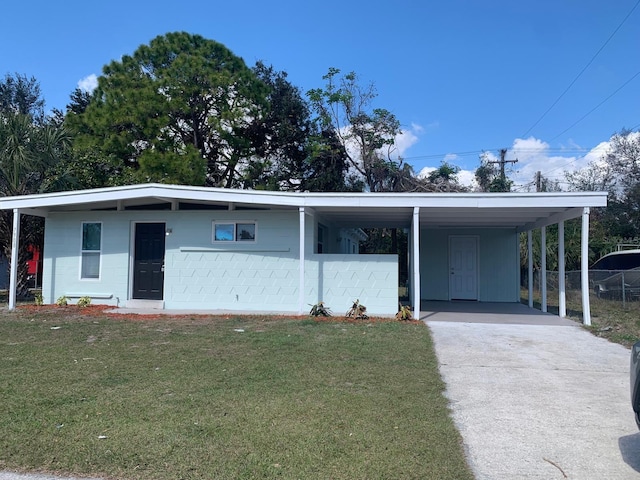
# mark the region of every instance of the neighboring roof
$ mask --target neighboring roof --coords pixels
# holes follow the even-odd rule
[[[243,190],[159,184],[141,184],[125,186],[0,198],[0,209],[19,209],[26,214],[45,216],[52,212],[103,210],[107,209],[122,210],[144,206],[163,206],[176,210],[195,205],[212,208],[296,209],[303,207],[310,209],[343,227],[405,227],[410,226],[414,207],[420,207],[420,226],[448,227],[510,227],[525,230],[580,216],[584,207],[601,207],[607,204],[607,192],[511,193],[339,193],[332,192],[320,193]]]

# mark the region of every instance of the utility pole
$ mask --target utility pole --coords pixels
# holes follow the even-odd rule
[[[537,171],[535,175],[535,178],[536,192],[542,192],[541,171]]]
[[[500,176],[503,186],[506,180],[505,171],[505,164],[510,163],[516,164],[519,161],[516,159],[509,160],[505,159],[507,151],[507,149],[500,149],[500,160],[494,161],[490,161],[487,163],[496,164],[500,164]]]

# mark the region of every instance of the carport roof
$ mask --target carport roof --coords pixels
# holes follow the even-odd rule
[[[192,208],[257,209],[279,210],[296,209],[302,207],[328,219],[337,225],[352,227],[407,227],[411,224],[414,208],[418,206],[421,227],[511,227],[522,231],[581,216],[585,207],[606,207],[607,192],[485,193],[321,193],[258,191],[157,184],[142,184],[125,186],[0,198],[0,209],[18,209],[25,214],[45,216],[53,212],[163,208],[177,210]]]

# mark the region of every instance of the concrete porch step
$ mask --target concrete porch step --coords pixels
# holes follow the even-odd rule
[[[164,310],[164,300],[155,300],[135,299],[131,299],[126,301],[125,308],[146,309],[153,309]]]

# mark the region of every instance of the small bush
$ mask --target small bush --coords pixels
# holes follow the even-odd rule
[[[399,311],[396,315],[396,319],[404,321],[409,321],[413,319],[413,313],[410,308],[409,306],[404,305],[400,305]]]
[[[91,298],[88,296],[82,296],[77,302],[77,306],[81,308],[88,307],[91,303]]]
[[[39,292],[34,295],[34,299],[35,305],[40,306],[41,306],[45,303],[44,302],[43,296],[41,292]]]
[[[60,296],[56,301],[56,305],[61,306],[67,306],[68,304],[68,298],[65,296]]]
[[[368,319],[368,315],[366,313],[366,308],[364,305],[360,304],[358,299],[356,299],[351,308],[347,312],[345,316],[348,318],[363,319]]]
[[[313,304],[309,314],[311,316],[317,317],[320,316],[326,317],[330,317],[333,315],[332,314],[329,308],[325,306],[323,302],[318,302],[318,303],[314,305]]]

